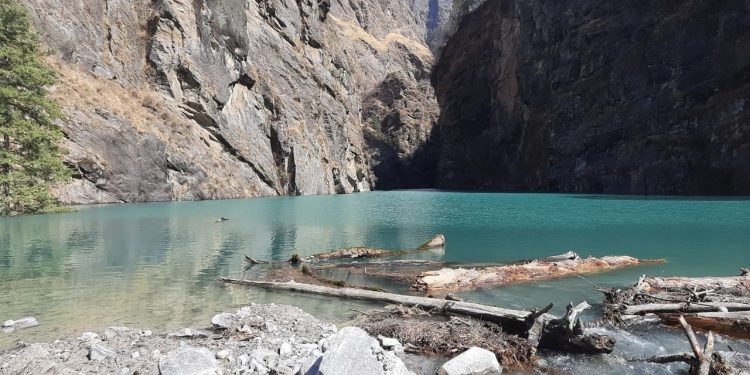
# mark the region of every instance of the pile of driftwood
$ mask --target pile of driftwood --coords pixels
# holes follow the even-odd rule
[[[640,320],[644,316],[655,316],[668,324],[677,325],[681,316],[691,325],[696,328],[739,338],[750,339],[750,275],[743,270],[742,275],[729,277],[698,277],[694,278],[680,277],[641,277],[635,285],[627,289],[602,289],[605,296],[605,316],[613,321],[623,323]]]
[[[341,249],[304,257],[294,255],[288,262],[276,263],[245,257],[250,267],[260,264],[268,265],[270,270],[265,280],[220,279],[226,283],[283,291],[359,300],[395,306],[386,311],[363,313],[358,324],[372,333],[395,337],[417,352],[448,355],[466,345],[478,345],[493,350],[506,366],[519,367],[531,365],[536,351],[541,349],[573,353],[596,354],[613,352],[615,341],[611,337],[584,332],[578,316],[591,306],[585,302],[577,305],[569,304],[563,318],[548,314],[553,304],[534,311],[514,310],[462,301],[447,292],[474,288],[502,286],[517,283],[576,276],[662,262],[664,260],[642,260],[626,256],[582,257],[573,252],[549,257],[497,265],[455,266],[441,261],[407,258],[418,253],[441,251],[445,245],[445,237],[438,235],[416,248],[407,250],[392,250],[363,247]],[[683,362],[690,364],[692,374],[730,374],[720,355],[713,352],[713,334],[709,332],[707,347],[700,349],[691,326],[750,339],[750,271],[743,270],[743,276],[720,278],[669,278],[643,277],[633,287],[626,289],[598,289],[605,293],[605,318],[611,322],[622,323],[636,321],[646,316],[657,317],[668,323],[679,323],[685,331],[694,352],[642,359],[656,363]],[[407,295],[388,293],[381,289],[348,282],[352,274],[398,281],[430,296]],[[457,340],[440,342],[439,338],[447,335]],[[487,339],[491,331],[503,333]],[[433,297],[446,294],[445,299]]]

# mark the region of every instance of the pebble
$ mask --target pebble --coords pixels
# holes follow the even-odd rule
[[[279,354],[282,356],[287,356],[291,354],[292,354],[293,349],[292,347],[288,342],[284,342],[279,349]]]

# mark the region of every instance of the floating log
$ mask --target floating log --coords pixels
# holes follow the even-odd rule
[[[446,289],[463,289],[487,286],[501,286],[520,282],[546,280],[573,276],[583,274],[608,271],[628,267],[665,262],[662,260],[641,260],[627,256],[607,256],[600,258],[591,257],[583,259],[574,253],[547,258],[556,259],[565,259],[558,261],[534,260],[527,263],[468,269],[464,268],[443,268],[439,270],[423,272],[418,277],[412,288],[416,290],[426,291]]]
[[[417,252],[425,251],[433,249],[440,248],[445,246],[445,238],[441,233],[434,237],[415,249],[409,250],[392,250],[364,247],[358,247],[346,248],[324,253],[307,256],[300,259],[304,262],[311,262],[331,260],[342,259],[368,258],[381,257],[402,256]]]
[[[276,282],[245,280],[226,278],[219,278],[222,282],[274,290],[279,290],[312,294],[390,304],[396,304],[436,311],[449,315],[464,315],[501,324],[512,333],[522,333],[528,331],[528,324],[526,318],[531,315],[531,311],[514,310],[466,302],[454,301],[425,297],[394,294],[390,293],[349,288],[337,288],[291,282]]]

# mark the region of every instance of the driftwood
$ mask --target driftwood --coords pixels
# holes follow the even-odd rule
[[[649,313],[680,312],[709,312],[732,311],[750,311],[750,304],[726,302],[686,302],[684,303],[666,303],[660,304],[656,303],[635,305],[627,306],[623,306],[622,313],[626,315],[635,315]]]
[[[246,255],[244,258],[244,260],[248,263],[253,265],[260,264],[269,264],[269,262],[267,261],[257,260],[253,258]]]
[[[343,259],[368,258],[382,257],[401,256],[407,255],[412,253],[441,248],[445,246],[445,238],[441,233],[434,237],[415,249],[409,250],[392,250],[364,247],[356,247],[340,249],[334,251],[302,257],[300,261],[307,262],[312,262],[332,260]]]
[[[683,316],[686,321],[692,326],[703,331],[710,331],[742,339],[750,339],[750,311],[741,311],[737,312],[709,312],[680,315],[675,313],[659,314],[659,316],[666,324],[675,324],[679,323],[679,317]]]
[[[548,321],[543,327],[539,342],[539,348],[555,350],[570,353],[595,354],[606,353],[610,353],[614,350],[615,340],[607,336],[595,334],[584,334],[578,315],[591,307],[588,303],[584,302],[576,306],[569,304],[565,315],[561,318]]]
[[[227,283],[257,287],[266,289],[288,291],[367,301],[416,307],[436,313],[452,316],[465,316],[499,324],[506,332],[529,337],[530,342],[538,342],[540,348],[569,352],[594,354],[611,352],[614,341],[606,336],[584,334],[577,316],[582,311],[591,306],[584,302],[576,307],[569,306],[568,312],[563,318],[557,319],[545,313],[552,308],[551,304],[539,311],[531,311],[515,310],[460,301],[454,301],[425,297],[404,295],[351,288],[336,288],[291,282],[271,282],[220,278],[219,280]]]
[[[644,360],[650,362],[659,363],[683,362],[691,365],[690,374],[695,375],[724,374],[731,370],[724,367],[725,365],[717,353],[714,353],[714,338],[713,333],[709,331],[707,335],[707,341],[705,347],[701,348],[700,344],[690,324],[686,321],[684,317],[680,316],[678,320],[687,338],[693,352],[693,354],[685,353],[674,354],[665,356],[652,357]]]
[[[467,289],[488,286],[502,286],[521,282],[545,280],[575,276],[575,275],[608,271],[622,268],[662,262],[664,260],[640,260],[636,258],[625,256],[607,256],[600,258],[591,257],[583,259],[574,253],[547,258],[564,260],[549,261],[541,259],[522,264],[514,264],[473,269],[459,268],[443,268],[439,270],[422,272],[413,285],[412,289],[424,291],[462,289]]]
[[[679,324],[679,317],[683,316],[693,327],[741,338],[750,338],[750,276],[732,276],[730,277],[642,277],[633,288],[622,290],[602,290],[605,294],[605,316],[616,322],[624,322],[623,316],[631,316],[655,313],[662,321],[668,324]]]

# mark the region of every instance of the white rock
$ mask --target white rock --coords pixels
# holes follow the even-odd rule
[[[131,354],[131,358],[136,359],[140,357],[140,352],[136,351]]]
[[[216,357],[217,359],[221,359],[221,360],[225,359],[230,356],[230,352],[227,350],[219,350],[221,351],[217,352]]]
[[[237,323],[237,317],[235,314],[227,313],[221,313],[214,316],[211,321],[215,328],[228,329],[233,328]]]
[[[292,354],[293,350],[292,346],[289,343],[285,342],[280,346],[279,351],[279,353],[282,357],[287,356]]]
[[[152,334],[153,334],[151,330],[146,330],[141,333],[142,336],[147,337],[152,336]]]
[[[14,326],[15,322],[14,320],[8,320],[4,322],[3,321],[2,327],[6,328]]]
[[[121,336],[126,333],[130,331],[130,329],[126,327],[122,327],[112,326],[113,327],[109,327],[105,328],[104,333],[104,337],[106,341],[108,341],[112,340],[117,337]]]
[[[477,347],[473,347],[445,363],[438,371],[438,375],[494,375],[502,373],[502,369],[493,353],[485,349]]]

